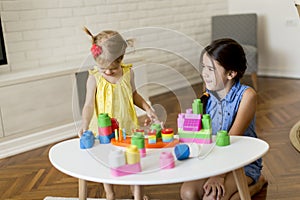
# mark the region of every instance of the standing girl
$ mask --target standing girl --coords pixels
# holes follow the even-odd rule
[[[255,116],[257,100],[257,96],[255,90],[247,86],[239,83],[246,69],[246,59],[242,46],[232,39],[220,39],[213,42],[205,48],[201,56],[202,75],[207,91],[210,95],[206,108],[206,113],[210,114],[212,121],[212,132],[214,136],[218,130],[224,130],[228,131],[230,135],[240,135],[252,137],[257,137],[255,130]],[[212,199],[231,199],[232,195],[237,192],[237,187],[232,172],[200,180],[192,181],[183,183],[181,190],[181,196],[183,200]],[[262,163],[262,159],[259,159],[254,162],[244,167],[244,169],[247,179],[248,185],[253,185],[258,181],[261,176]]]
[[[86,87],[87,89],[85,102],[82,113],[82,124],[79,133],[80,137],[85,130],[92,130],[96,134],[98,129],[97,126],[97,116],[101,113],[108,113],[109,116],[118,120],[120,128],[125,128],[127,133],[130,133],[132,129],[138,128],[138,122],[134,105],[138,106],[146,112],[150,119],[157,118],[151,108],[146,102],[138,93],[135,87],[133,70],[131,69],[132,65],[127,65],[122,63],[127,46],[127,42],[123,38],[118,32],[109,30],[103,31],[95,36],[94,37],[86,27],[85,31],[92,39],[92,43],[91,52],[97,64],[91,71],[90,69]],[[132,186],[131,189],[134,194],[134,198],[138,200],[143,199],[148,199],[146,196],[142,197],[142,188],[139,186]],[[109,200],[115,199],[115,196],[112,185],[104,183],[104,188],[106,192],[106,198]]]

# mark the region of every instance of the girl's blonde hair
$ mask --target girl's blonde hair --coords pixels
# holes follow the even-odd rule
[[[106,30],[102,31],[96,35],[95,36],[85,27],[84,26],[84,30],[92,39],[92,46],[91,50],[94,57],[95,61],[103,67],[108,67],[111,63],[120,58],[124,56],[127,46],[132,44],[134,40],[124,40],[122,36],[116,31],[110,30]]]

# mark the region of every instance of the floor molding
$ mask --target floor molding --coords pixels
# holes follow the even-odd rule
[[[77,123],[71,123],[65,125],[46,130],[38,132],[23,136],[12,138],[8,140],[1,141],[0,144],[0,159],[8,157],[25,152],[31,150],[47,145],[66,139],[71,138],[77,135],[75,124]]]

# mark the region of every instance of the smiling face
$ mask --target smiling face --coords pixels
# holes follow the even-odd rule
[[[217,61],[209,57],[207,53],[204,53],[201,65],[202,65],[202,76],[205,83],[207,89],[213,91],[218,91],[224,89],[224,82],[225,82],[227,78],[225,70]]]

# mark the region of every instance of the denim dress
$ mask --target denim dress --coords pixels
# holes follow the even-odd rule
[[[245,91],[250,86],[242,85],[238,80],[232,87],[226,97],[220,100],[216,97],[212,91],[208,90],[207,91],[210,95],[207,104],[206,109],[206,113],[209,114],[212,120],[212,135],[216,135],[217,131],[222,130],[229,131],[234,121],[237,114],[242,97]],[[262,160],[261,158],[244,167],[245,174],[253,179],[253,184],[257,182],[261,174],[262,164]],[[258,138],[255,131],[255,117],[254,117],[246,130],[243,135],[245,136]]]

